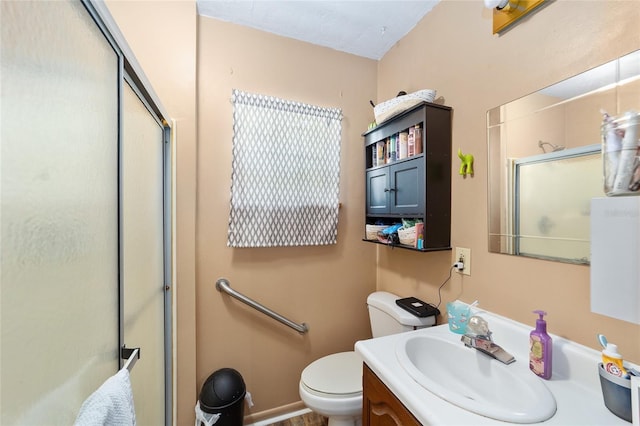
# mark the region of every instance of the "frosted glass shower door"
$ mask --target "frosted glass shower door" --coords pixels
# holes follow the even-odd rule
[[[561,151],[533,157],[520,159],[516,163],[516,216],[517,254],[550,259],[562,259],[568,262],[583,264],[590,264],[590,204],[592,198],[604,195],[602,176],[602,162],[599,144],[578,148],[572,148]]]
[[[80,1],[0,1],[1,150],[0,159],[0,425],[53,425],[72,424],[84,399],[116,371],[118,363],[118,72],[118,57]]]
[[[124,341],[128,347],[141,347],[141,358],[132,372],[132,384],[136,409],[136,420],[139,425],[165,425],[165,398],[164,309],[165,287],[164,281],[163,200],[163,129],[129,85],[125,84],[123,88],[123,106],[124,110],[123,125],[122,174],[122,233],[123,331]]]

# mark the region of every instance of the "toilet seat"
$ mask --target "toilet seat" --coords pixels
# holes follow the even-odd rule
[[[358,395],[362,393],[362,359],[353,351],[349,351],[328,355],[313,362],[304,369],[301,376],[301,381],[307,389],[316,392],[329,395],[352,396]]]

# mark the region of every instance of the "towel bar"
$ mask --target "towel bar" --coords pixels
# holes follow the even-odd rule
[[[127,360],[122,368],[126,368],[130,373],[133,368],[135,364],[140,357],[140,348],[127,348],[124,345],[121,349],[121,359],[125,359]]]

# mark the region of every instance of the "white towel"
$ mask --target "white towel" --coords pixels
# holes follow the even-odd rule
[[[135,417],[135,413],[129,371],[124,368],[108,379],[93,393],[88,397],[82,405],[79,413],[74,424],[76,426],[102,426],[106,425],[121,426],[135,426],[136,422]]]

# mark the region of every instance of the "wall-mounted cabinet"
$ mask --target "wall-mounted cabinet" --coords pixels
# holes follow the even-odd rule
[[[391,225],[402,222],[402,219],[421,221],[424,225],[422,249],[416,245],[396,244],[393,246],[422,251],[444,250],[450,249],[451,183],[452,111],[450,107],[424,102],[410,109],[364,133],[365,149],[366,225]],[[372,238],[364,240],[385,245]]]

